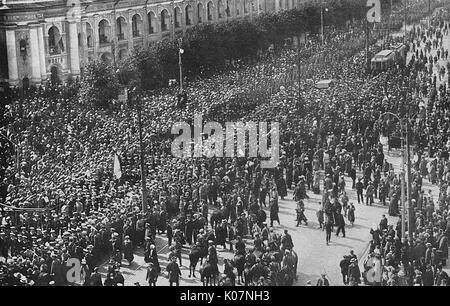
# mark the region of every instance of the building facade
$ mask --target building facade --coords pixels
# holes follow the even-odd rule
[[[85,64],[92,60],[117,61],[125,57],[132,48],[148,46],[151,42],[163,39],[172,39],[180,35],[190,27],[203,23],[225,22],[236,19],[253,17],[263,12],[295,8],[301,0],[126,0],[3,0],[0,6],[0,84],[12,86],[24,86],[40,84],[50,80],[65,80],[69,76],[76,77],[80,75]]]

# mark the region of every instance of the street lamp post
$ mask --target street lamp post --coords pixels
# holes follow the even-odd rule
[[[180,94],[183,90],[183,86],[182,71],[182,54],[184,53],[184,49],[181,48],[181,44],[180,43],[179,54],[179,70],[180,86]]]
[[[321,42],[323,46],[324,43],[324,27],[323,10],[323,2],[321,2],[321,7],[320,11],[321,15]],[[328,10],[328,8],[325,8],[325,12],[329,11]]]

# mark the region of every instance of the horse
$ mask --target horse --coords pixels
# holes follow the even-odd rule
[[[210,224],[212,229],[215,229],[216,226],[221,223],[222,220],[228,220],[228,219],[230,215],[230,210],[228,206],[223,206],[220,210],[216,210],[211,213],[210,220]]]
[[[200,246],[199,245],[195,245],[190,251],[189,256],[190,263],[189,268],[189,277],[191,277],[191,272],[194,278],[195,277],[195,269],[197,265],[199,259],[202,258],[202,251]]]
[[[237,284],[240,284],[242,280],[243,283],[244,281],[244,272],[246,260],[245,261],[245,256],[241,254],[237,254],[234,256],[233,263],[237,270],[238,275],[237,280]]]
[[[249,263],[247,261],[244,266],[244,284],[245,286],[249,286],[252,282],[253,277],[251,267]]]
[[[216,280],[218,275],[216,271],[217,271],[214,265],[210,264],[209,261],[205,261],[200,270],[201,280],[203,284],[203,286],[213,285],[214,287],[216,284]]]

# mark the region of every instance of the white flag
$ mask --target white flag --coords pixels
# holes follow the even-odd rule
[[[114,175],[116,179],[120,179],[122,175],[120,162],[119,157],[116,152],[114,155]]]

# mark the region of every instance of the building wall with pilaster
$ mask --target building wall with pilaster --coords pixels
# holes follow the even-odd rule
[[[227,4],[226,0],[189,0],[161,1],[143,0],[95,1],[85,4],[76,0],[48,0],[41,3],[46,9],[35,9],[36,1],[18,0],[9,0],[10,9],[0,11],[0,43],[7,44],[0,46],[0,83],[8,83],[21,86],[25,77],[33,84],[45,83],[55,71],[59,79],[64,80],[69,76],[78,77],[88,61],[100,59],[118,61],[120,57],[130,53],[133,48],[145,47],[156,41],[182,35],[189,28],[199,24],[198,5],[202,4],[201,23],[216,23],[245,18],[250,19],[264,12],[294,7],[301,0],[282,0],[281,8],[277,0],[228,0],[229,17],[226,12]],[[49,48],[49,30],[54,27],[59,31],[58,47],[60,52],[55,52]],[[98,25],[102,20],[106,20],[109,26],[108,42],[100,42]],[[118,37],[117,20],[120,16],[125,19],[124,37]],[[139,36],[133,36],[132,18],[136,13],[139,17]],[[168,13],[167,30],[161,32],[161,14],[166,9]],[[174,7],[179,7],[181,12],[179,28],[174,28]],[[186,8],[189,4],[192,8],[191,24],[186,24]],[[148,15],[152,11],[155,18],[153,25],[154,32],[150,34]],[[208,20],[207,7],[212,2],[212,20]],[[218,13],[219,1],[224,5],[219,19]],[[22,4],[20,9],[14,8],[17,3]],[[29,10],[22,8],[29,3]],[[26,41],[26,51],[22,49]],[[248,7],[244,11],[244,4]],[[88,34],[88,27],[92,32]],[[90,39],[91,45],[87,45]]]

